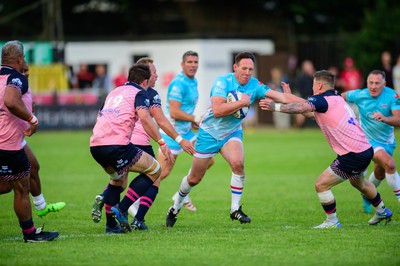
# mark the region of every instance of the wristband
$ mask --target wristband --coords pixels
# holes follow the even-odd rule
[[[276,112],[280,112],[281,106],[281,104],[280,103],[276,103],[275,106],[275,110]]]
[[[179,134],[175,139],[175,140],[179,145],[183,139]]]
[[[33,125],[37,125],[38,124],[38,120],[36,116],[32,115],[31,116],[28,121],[29,123]]]
[[[199,124],[201,120],[201,116],[197,115],[195,115],[194,122],[198,124]]]
[[[167,145],[166,144],[163,138],[162,138],[156,142],[161,146]]]

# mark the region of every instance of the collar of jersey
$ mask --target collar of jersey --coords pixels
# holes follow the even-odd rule
[[[141,87],[141,86],[134,82],[130,81],[129,81],[124,84],[127,86],[133,86],[141,90],[143,90],[145,89]]]

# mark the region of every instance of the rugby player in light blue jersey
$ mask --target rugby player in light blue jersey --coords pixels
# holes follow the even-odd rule
[[[248,52],[241,52],[235,58],[235,62],[233,66],[234,72],[217,78],[211,89],[210,98],[210,105],[202,119],[199,130],[195,146],[196,152],[194,155],[191,169],[188,175],[183,178],[177,197],[168,211],[166,221],[166,226],[171,227],[175,225],[179,211],[184,203],[184,199],[189,193],[193,187],[200,183],[205,174],[212,159],[217,153],[221,153],[222,157],[228,162],[232,172],[230,177],[231,197],[231,205],[230,216],[232,220],[237,220],[241,223],[250,223],[251,219],[243,212],[240,203],[245,180],[244,163],[243,133],[241,125],[242,119],[235,118],[232,114],[244,107],[249,107],[253,102],[266,96],[281,102],[286,102],[291,99],[297,101],[299,100],[294,95],[286,93],[280,93],[271,89],[252,76],[254,69],[255,60],[254,55]],[[227,96],[229,91],[239,91],[243,93],[241,99],[235,102],[227,102]]]
[[[183,54],[181,65],[182,70],[171,82],[168,88],[166,106],[166,116],[179,134],[179,138],[174,139],[167,135],[164,131],[160,130],[160,132],[167,145],[176,159],[177,157],[183,150],[179,144],[182,138],[190,141],[194,143],[196,140],[196,135],[191,129],[191,127],[198,129],[198,125],[200,121],[200,116],[194,114],[199,97],[197,80],[195,76],[198,69],[199,60],[198,59],[198,53],[193,51],[188,51]],[[161,180],[165,179],[170,173],[174,165],[166,160],[162,152],[158,151],[158,159],[161,165],[162,172],[160,176]],[[196,207],[192,203],[190,197],[185,197],[184,204],[187,209],[191,211],[196,211]],[[210,160],[208,167],[210,167],[214,162],[214,160]],[[177,198],[178,194],[174,194],[173,199]]]
[[[374,155],[373,159],[374,165],[374,169],[369,178],[369,179],[377,188],[385,176],[389,186],[393,191],[398,201],[400,202],[400,177],[396,169],[396,164],[393,155],[396,146],[396,142],[394,132],[394,127],[400,125],[400,100],[396,91],[386,86],[386,81],[385,72],[378,70],[374,70],[369,73],[367,80],[367,88],[345,92],[342,95],[348,102],[356,104],[359,110],[362,129],[364,130],[369,141],[374,149]],[[371,203],[363,196],[364,212],[371,213]]]

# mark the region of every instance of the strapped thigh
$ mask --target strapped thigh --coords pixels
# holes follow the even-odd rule
[[[158,161],[154,159],[153,158],[153,163],[146,169],[143,171],[143,173],[152,175],[158,172],[160,168],[160,165]]]

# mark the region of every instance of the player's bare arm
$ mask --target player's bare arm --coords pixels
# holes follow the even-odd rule
[[[4,103],[11,113],[24,120],[30,122],[30,127],[24,132],[26,136],[30,136],[34,134],[36,132],[37,126],[37,121],[36,123],[32,123],[29,121],[32,116],[32,115],[26,107],[23,101],[22,100],[22,96],[21,91],[17,88],[13,86],[7,86],[4,93]],[[37,120],[35,116],[36,122]]]
[[[250,96],[246,94],[242,94],[242,95],[241,99],[235,102],[227,103],[227,99],[223,97],[215,96],[213,96],[211,100],[212,102],[212,109],[213,113],[216,118],[227,116],[246,106],[250,106]]]
[[[169,101],[170,111],[170,115],[172,119],[178,120],[198,123],[200,121],[196,121],[196,117],[193,115],[187,113],[182,110],[181,109],[181,102],[173,100],[171,100]]]
[[[273,100],[274,102],[279,103],[283,103],[300,102],[304,102],[306,101],[302,98],[290,93],[283,93],[272,90],[268,90],[268,92],[264,95],[268,98]],[[284,89],[284,91],[290,91],[290,87],[289,89]],[[286,84],[288,87],[289,85],[283,82],[282,83],[282,84]]]
[[[392,112],[393,116],[389,117],[384,116],[381,112],[377,112],[373,113],[373,119],[377,120],[378,121],[383,122],[392,126],[400,126],[400,110],[395,110],[393,111]]]
[[[149,111],[145,109],[138,109],[137,113],[140,119],[144,129],[149,136],[160,144],[160,148],[164,155],[166,159],[172,163],[174,163],[175,159],[170,150],[163,140],[160,134],[157,126],[154,122],[150,115]]]
[[[176,139],[179,135],[176,131],[175,129],[166,117],[161,108],[151,108],[150,111],[151,116],[153,117],[160,128],[169,136],[174,139]],[[192,155],[196,152],[195,151],[193,144],[189,141],[184,139],[179,140],[179,144],[185,152],[186,152]]]
[[[308,103],[304,102],[299,102],[284,104],[278,104],[273,101],[269,99],[261,99],[259,105],[262,110],[273,111],[278,111],[286,113],[299,114],[303,114],[308,113],[313,111],[311,106]]]

